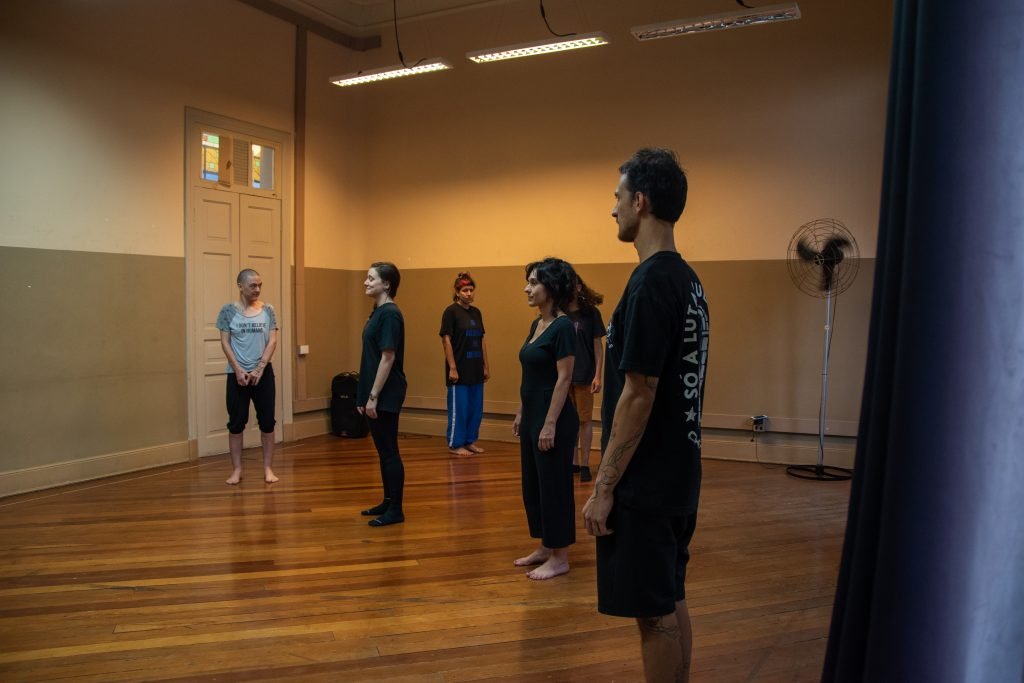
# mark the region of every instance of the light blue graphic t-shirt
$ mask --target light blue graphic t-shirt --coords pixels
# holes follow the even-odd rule
[[[249,372],[255,369],[270,339],[270,331],[278,328],[275,312],[272,306],[265,304],[260,312],[253,316],[245,316],[242,309],[233,302],[223,306],[218,315],[216,325],[217,329],[230,334],[230,346],[239,364],[244,371]],[[230,362],[225,372],[233,373]]]

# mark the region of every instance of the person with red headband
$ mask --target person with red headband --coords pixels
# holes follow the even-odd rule
[[[447,387],[448,420],[446,430],[448,448],[453,455],[464,456],[483,453],[484,449],[476,445],[483,411],[483,384],[490,378],[483,319],[480,310],[474,306],[476,283],[468,272],[459,272],[454,282],[453,303],[443,311],[439,333],[445,358],[445,376]]]

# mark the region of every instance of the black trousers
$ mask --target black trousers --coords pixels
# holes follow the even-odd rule
[[[379,456],[381,473],[384,490],[384,497],[390,499],[389,512],[396,511],[401,513],[404,485],[404,466],[398,449],[398,433],[399,413],[386,412],[378,410],[376,419],[368,419],[370,432]]]
[[[276,422],[275,415],[275,379],[272,364],[268,363],[258,384],[245,386],[239,386],[234,373],[227,373],[226,403],[229,419],[227,427],[230,434],[239,434],[243,432],[249,419],[249,405],[251,401],[255,407],[260,431],[264,433],[274,432]]]
[[[574,488],[572,461],[578,429],[577,419],[567,399],[566,407],[556,426],[555,446],[549,451],[540,451],[537,442],[540,430],[527,427],[520,436],[522,487],[523,500],[531,537],[540,539],[545,548],[563,548],[576,542]]]

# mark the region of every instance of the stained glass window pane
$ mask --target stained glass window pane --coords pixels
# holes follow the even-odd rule
[[[202,132],[202,169],[201,176],[203,180],[218,181],[219,159],[219,135]]]

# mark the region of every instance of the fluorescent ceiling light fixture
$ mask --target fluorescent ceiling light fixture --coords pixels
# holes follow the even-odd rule
[[[608,44],[608,39],[602,32],[587,33],[564,38],[526,43],[479,51],[466,53],[466,58],[476,63],[484,63],[557,52],[599,46]]]
[[[640,41],[652,40],[690,34],[799,19],[801,15],[798,5],[794,3],[778,4],[694,18],[633,27],[630,32]]]
[[[408,67],[398,65],[363,71],[331,78],[330,82],[341,87],[345,87],[365,83],[394,79],[413,75],[451,69],[451,65],[443,59],[437,58],[426,60],[416,65]]]

